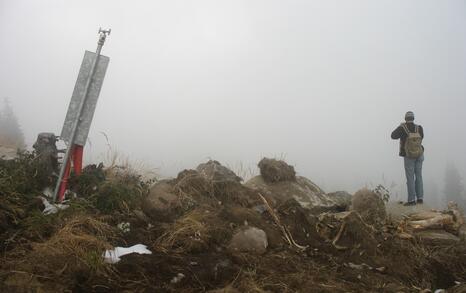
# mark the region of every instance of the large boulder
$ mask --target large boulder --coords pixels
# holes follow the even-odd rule
[[[180,172],[175,180],[172,181],[173,188],[175,193],[181,196],[189,196],[199,200],[204,196],[209,197],[212,193],[212,184],[203,176],[199,172],[195,170],[185,170]]]
[[[232,238],[228,246],[228,250],[233,253],[238,252],[244,252],[258,254],[263,254],[267,251],[268,244],[266,232],[256,227],[245,227],[247,228],[240,229]]]
[[[293,166],[289,165],[285,162],[281,160],[271,159],[267,158],[263,158],[258,164],[262,178],[267,182],[293,181],[297,180],[296,179],[296,173]]]
[[[200,164],[196,169],[205,179],[214,183],[221,182],[241,182],[242,178],[238,176],[232,171],[226,167],[222,165],[217,161],[213,160],[210,160],[206,163]]]
[[[234,202],[237,204],[247,207],[251,207],[257,205],[260,201],[260,200],[255,191],[245,186],[241,183],[243,179],[235,174],[235,173],[215,160],[211,160],[206,163],[200,164],[196,169],[200,176],[204,178],[208,183],[210,194],[213,197],[223,204]]]
[[[249,180],[244,185],[260,192],[269,199],[274,206],[281,204],[291,199],[296,200],[302,207],[310,210],[316,213],[333,210],[338,211],[340,204],[335,198],[335,196],[329,196],[318,186],[310,180],[304,177],[297,176],[295,181],[285,181],[273,182],[273,183],[265,181],[263,177],[259,175]]]
[[[385,205],[381,197],[376,193],[366,188],[364,188],[355,193],[352,198],[351,210],[359,213],[364,221],[369,224],[374,225],[378,225],[383,223],[386,219],[387,214],[386,213]]]
[[[339,191],[335,192],[329,193],[326,195],[336,203],[336,208],[339,212],[342,211],[348,210],[351,204],[352,199],[352,195],[349,193],[345,191]]]
[[[218,162],[212,160],[200,165],[194,170],[182,170],[175,179],[158,181],[151,189],[149,194],[144,200],[142,207],[143,212],[148,216],[158,221],[171,222],[182,214],[190,210],[194,207],[204,204],[210,204],[214,201],[220,204],[226,204],[234,202],[243,206],[251,207],[257,205],[260,200],[254,190],[246,187],[241,184],[241,178],[237,176],[234,172],[223,166]]]
[[[181,202],[180,198],[174,191],[173,186],[169,180],[162,180],[154,185],[151,189],[149,194],[144,200],[142,205],[142,209],[145,214],[150,217],[158,221],[168,222],[174,220],[178,214],[178,212],[181,208]]]

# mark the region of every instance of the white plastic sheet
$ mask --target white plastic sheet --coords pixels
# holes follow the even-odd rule
[[[119,262],[121,257],[125,255],[133,253],[144,254],[151,254],[153,253],[149,250],[148,250],[146,245],[140,244],[138,244],[127,248],[121,247],[116,247],[112,250],[106,250],[104,254],[104,258],[105,262],[113,264]]]

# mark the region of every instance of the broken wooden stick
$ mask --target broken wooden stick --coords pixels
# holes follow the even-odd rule
[[[302,246],[296,243],[291,234],[285,226],[281,224],[281,222],[277,215],[273,210],[266,199],[259,192],[258,194],[259,196],[263,202],[272,218],[276,224],[281,229],[285,239],[289,244],[294,246],[298,248],[299,249],[304,250],[309,246]]]

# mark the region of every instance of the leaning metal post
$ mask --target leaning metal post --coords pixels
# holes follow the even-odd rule
[[[105,42],[107,35],[110,35],[112,29],[106,30],[102,30],[100,27],[99,32],[99,36],[98,45],[96,51],[96,55],[92,63],[91,70],[87,79],[84,90],[84,95],[81,101],[78,109],[78,113],[74,122],[72,130],[70,139],[68,143],[67,148],[63,161],[59,175],[56,185],[54,193],[53,202],[56,202],[67,164],[68,164],[71,151],[73,147],[82,112],[88,95],[91,82],[95,72],[96,66],[98,62],[100,55],[101,50]]]

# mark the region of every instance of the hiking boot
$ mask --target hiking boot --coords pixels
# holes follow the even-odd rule
[[[417,204],[423,204],[423,199],[421,198],[422,199],[417,199]]]
[[[410,201],[412,202],[407,202],[402,205],[406,206],[415,206],[416,205],[416,201]]]

